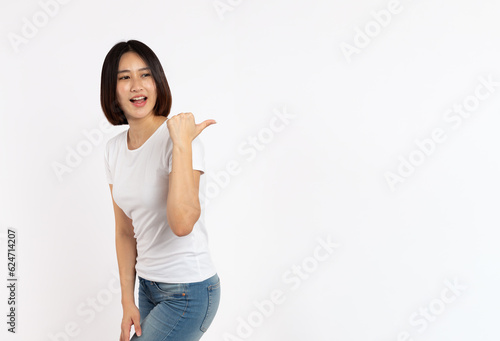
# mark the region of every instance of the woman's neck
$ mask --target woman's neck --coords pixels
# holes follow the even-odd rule
[[[127,141],[130,146],[137,146],[136,148],[140,147],[148,138],[152,136],[155,131],[165,122],[167,118],[163,116],[159,116],[151,115],[152,116],[145,117],[141,119],[129,121],[129,128],[127,136]]]

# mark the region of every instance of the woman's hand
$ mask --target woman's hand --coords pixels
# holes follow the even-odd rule
[[[132,325],[134,325],[135,331],[139,337],[142,333],[140,323],[140,314],[139,310],[135,304],[136,303],[132,303],[123,306],[123,317],[121,325],[121,330],[120,341],[130,341],[130,330]]]
[[[203,129],[212,124],[216,124],[216,120],[211,119],[195,125],[194,115],[190,112],[177,114],[176,115],[167,120],[167,126],[169,130],[170,136],[174,144],[184,145],[189,144],[200,134]]]

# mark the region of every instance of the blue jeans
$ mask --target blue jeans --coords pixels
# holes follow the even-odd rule
[[[139,276],[139,300],[140,322],[142,334],[139,338],[135,333],[130,341],[163,341],[167,340],[190,341],[199,340],[211,324],[217,312],[220,300],[220,280],[217,274],[201,282],[185,283],[168,283],[149,281]]]

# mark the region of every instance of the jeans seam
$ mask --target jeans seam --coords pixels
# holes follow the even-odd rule
[[[214,284],[207,287],[208,295],[208,304],[206,313],[204,318],[200,327],[200,330],[204,333],[208,330],[208,326],[205,326],[205,323],[209,317],[212,309],[213,307],[213,299],[212,295],[214,289],[218,289],[220,286],[220,278],[217,283]]]
[[[155,304],[155,302],[149,294],[150,294],[149,288],[147,287],[146,283],[144,283],[143,290],[144,293],[151,303]]]
[[[212,297],[212,293],[211,288],[207,288],[208,294],[208,304],[206,313],[201,325],[200,330],[205,333],[206,332],[208,328],[206,328],[205,323],[206,322],[208,317],[211,310]]]
[[[168,338],[175,329],[181,320],[188,308],[189,302],[189,301],[186,296],[186,305],[183,312],[181,316],[180,315],[177,321],[173,327],[170,331],[165,337],[162,341],[164,341],[168,339]],[[186,292],[186,284],[185,284],[181,287],[183,288],[183,292]],[[187,294],[186,295],[187,297]]]

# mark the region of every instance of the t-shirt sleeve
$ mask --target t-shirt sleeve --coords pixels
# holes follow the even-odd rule
[[[108,181],[108,184],[113,184],[113,181],[110,167],[109,162],[109,140],[105,147],[104,152],[104,164],[106,180]]]
[[[192,162],[193,170],[198,170],[202,172],[202,174],[204,173],[205,169],[205,157],[204,144],[202,140],[201,140],[199,136],[197,136],[192,142]],[[170,153],[168,165],[168,172],[169,174],[172,170],[172,153]]]

